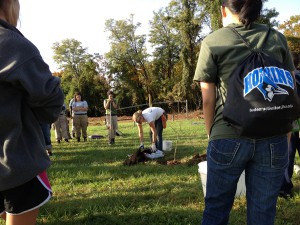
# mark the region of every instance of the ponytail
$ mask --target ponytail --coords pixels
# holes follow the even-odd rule
[[[262,7],[262,1],[260,0],[246,0],[239,14],[240,21],[247,27],[250,27],[253,22],[257,20],[260,16],[260,14]]]
[[[258,19],[260,15],[262,8],[262,0],[226,0],[224,3],[227,8],[234,14],[238,14],[239,18],[239,19],[246,27],[250,27],[252,23]]]

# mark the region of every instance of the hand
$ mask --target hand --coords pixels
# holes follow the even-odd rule
[[[141,142],[139,148],[145,149],[144,148],[144,143]]]
[[[157,148],[156,149],[156,144],[154,143],[152,143],[151,147],[151,151],[154,152],[156,152]]]

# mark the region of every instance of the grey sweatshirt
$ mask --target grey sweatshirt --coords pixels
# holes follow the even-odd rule
[[[52,75],[47,64],[43,60],[37,48],[29,41],[14,27],[0,19],[0,191],[6,190],[20,185],[30,180],[50,166],[50,160],[45,150],[45,145],[43,135],[39,123],[53,123],[59,115],[62,107],[64,98],[63,93],[60,87],[60,79]]]

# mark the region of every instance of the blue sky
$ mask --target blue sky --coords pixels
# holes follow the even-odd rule
[[[38,47],[45,61],[49,64],[51,71],[56,69],[52,59],[53,53],[51,47],[54,42],[59,42],[64,39],[69,38],[73,38],[81,42],[83,47],[87,47],[89,53],[98,53],[102,54],[108,51],[109,47],[107,39],[107,33],[104,32],[104,25],[106,20],[111,18],[117,20],[129,18],[130,14],[134,14],[135,22],[140,22],[142,25],[140,32],[146,34],[149,27],[149,20],[152,20],[153,12],[158,10],[167,6],[170,0],[84,0],[19,0],[21,5],[20,20],[18,27],[23,34]],[[270,8],[275,8],[280,14],[277,19],[282,22],[290,18],[291,15],[300,15],[300,0],[269,0],[265,7]]]

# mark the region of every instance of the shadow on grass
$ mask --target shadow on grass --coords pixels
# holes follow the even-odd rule
[[[150,194],[144,194],[144,190],[128,190],[125,195],[124,192],[107,195],[103,195],[99,193],[94,197],[89,197],[85,195],[79,196],[75,199],[71,196],[65,199],[58,199],[54,197],[53,200],[41,209],[41,216],[40,220],[45,222],[40,224],[53,225],[51,224],[70,225],[78,224],[109,225],[116,225],[133,224],[138,225],[153,224],[151,225],[160,224],[171,225],[200,224],[201,218],[201,211],[198,207],[200,198],[198,190],[189,194],[188,190],[194,190],[195,183],[189,183],[191,184],[181,185],[181,189],[175,192],[171,192],[169,185],[156,185],[156,187],[151,187],[157,192]],[[174,184],[176,188],[178,184]]]

